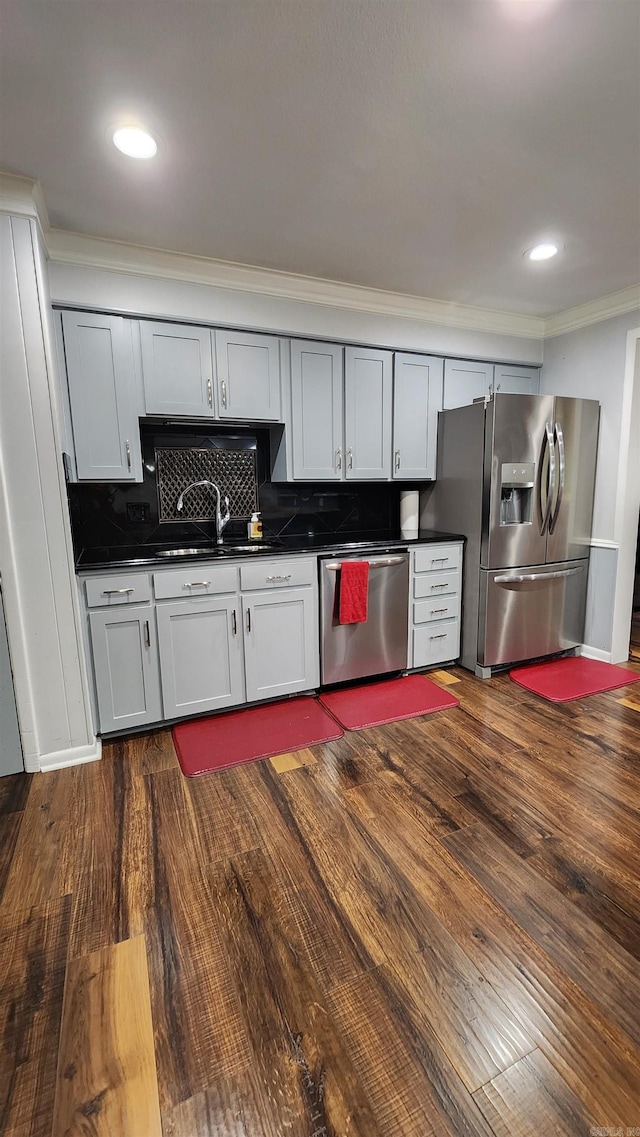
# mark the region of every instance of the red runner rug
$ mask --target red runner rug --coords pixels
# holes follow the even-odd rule
[[[399,720],[420,716],[460,705],[458,699],[421,675],[414,675],[405,677],[346,688],[321,694],[318,699],[346,730],[359,730]]]
[[[562,659],[552,660],[509,671],[510,679],[533,693],[553,702],[560,702],[573,700],[625,686],[640,680],[640,675],[622,667],[582,657],[567,657]]]
[[[195,776],[231,767],[243,763],[305,748],[342,737],[343,732],[332,717],[326,713],[314,698],[305,696],[256,707],[245,708],[178,724],[171,729],[181,771],[187,776]]]

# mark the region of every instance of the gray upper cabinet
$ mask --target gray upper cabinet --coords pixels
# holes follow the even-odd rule
[[[538,368],[531,368],[516,366],[496,364],[494,376],[493,391],[503,393],[524,393],[535,394],[539,393],[540,379],[540,373]]]
[[[396,353],[394,360],[393,439],[393,477],[402,480],[412,479],[433,480],[436,474],[437,417],[443,402],[443,359],[414,354]]]
[[[100,731],[104,733],[129,729],[159,720],[162,716],[159,669],[155,629],[155,616],[153,606],[131,607],[126,604],[117,608],[97,609],[90,612],[89,618]]]
[[[494,365],[482,362],[454,360],[446,360],[444,367],[444,382],[443,409],[471,404],[474,400],[491,397],[494,377]]]
[[[141,453],[132,341],[130,322],[118,316],[73,312],[62,312],[62,325],[77,473],[78,480],[127,482],[142,481]]]
[[[347,347],[345,354],[345,445],[344,464],[345,478],[354,480],[387,479],[391,477],[392,405],[392,390],[393,376],[391,352],[362,348]]]
[[[217,408],[220,419],[278,421],[281,415],[280,368],[280,345],[278,339],[272,336],[239,332],[215,331]]]
[[[211,329],[177,324],[140,321],[142,369],[146,414],[182,417],[214,417]]]
[[[293,479],[312,481],[327,480],[341,480],[344,466],[343,443],[343,347],[336,345],[293,340],[291,344],[291,378],[293,453]]]

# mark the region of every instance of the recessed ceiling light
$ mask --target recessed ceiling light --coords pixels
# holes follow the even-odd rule
[[[146,131],[137,127],[122,127],[115,130],[112,136],[114,145],[123,153],[133,158],[146,160],[155,156],[158,148],[156,140]]]
[[[554,256],[558,253],[558,248],[556,245],[549,243],[542,243],[528,250],[525,254],[530,260],[537,261],[546,260]]]

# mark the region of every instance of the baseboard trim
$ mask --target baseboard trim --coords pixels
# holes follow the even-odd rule
[[[587,658],[609,663],[611,662],[611,651],[606,651],[582,644],[580,651],[580,655]]]
[[[70,748],[40,756],[40,768],[42,772],[60,769],[99,760],[102,755],[102,739],[97,736],[92,744]]]

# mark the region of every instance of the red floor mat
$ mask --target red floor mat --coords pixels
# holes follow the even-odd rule
[[[640,675],[622,667],[582,657],[567,657],[516,669],[509,672],[511,679],[528,690],[550,701],[557,702],[568,701],[622,687],[640,680]]]
[[[324,711],[313,697],[302,697],[256,707],[245,708],[179,724],[173,727],[172,734],[180,766],[185,775],[193,776],[227,768],[235,765],[300,749],[342,737],[343,732],[331,716]]]
[[[420,716],[459,705],[459,700],[420,674],[322,693],[319,700],[346,730],[358,730],[399,720]]]

